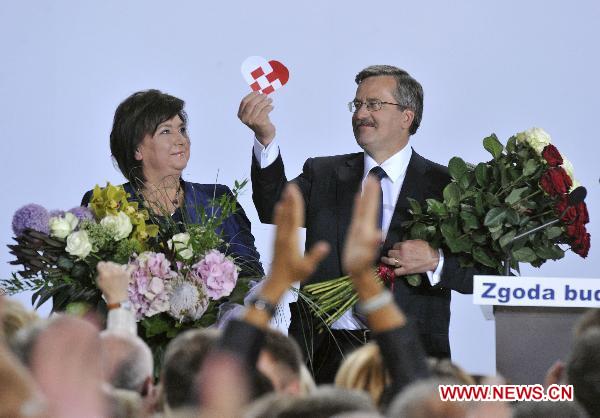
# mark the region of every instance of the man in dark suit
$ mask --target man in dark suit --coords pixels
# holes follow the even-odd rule
[[[416,132],[421,122],[423,103],[422,86],[405,71],[391,66],[379,65],[365,68],[356,77],[357,89],[355,99],[349,103],[355,139],[364,152],[337,156],[313,158],[306,161],[302,173],[293,181],[300,187],[306,203],[306,249],[319,240],[328,241],[332,250],[307,283],[312,283],[342,276],[341,253],[351,216],[354,197],[369,173],[376,175],[381,179],[382,197],[381,227],[384,235],[381,261],[394,268],[396,279],[392,285],[395,300],[416,324],[427,354],[437,357],[450,357],[448,334],[451,289],[471,294],[473,269],[461,268],[455,258],[435,249],[423,240],[403,240],[402,222],[409,218],[407,197],[424,203],[427,198],[441,198],[443,189],[450,181],[447,168],[420,157],[409,145],[410,136]],[[252,170],[253,199],[262,222],[271,223],[273,210],[287,181],[283,163],[275,137],[275,128],[268,117],[272,109],[272,98],[252,92],[241,101],[238,117],[255,132],[255,141]],[[317,381],[331,381],[340,361],[340,354],[365,341],[369,336],[360,320],[349,311],[333,327],[332,332],[315,333],[316,320],[308,314],[305,304],[299,301],[295,307],[291,306],[292,320],[290,331],[307,353]],[[413,288],[402,276],[415,273],[422,273],[421,284]]]

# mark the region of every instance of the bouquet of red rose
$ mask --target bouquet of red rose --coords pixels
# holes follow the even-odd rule
[[[459,157],[452,158],[448,165],[451,181],[443,191],[443,200],[428,199],[423,203],[409,198],[411,219],[403,224],[406,239],[419,239],[427,241],[434,248],[442,248],[446,254],[455,254],[463,267],[478,265],[490,267],[502,275],[504,259],[510,259],[512,269],[518,270],[518,263],[523,262],[538,267],[550,259],[561,259],[568,248],[585,259],[590,249],[590,235],[585,228],[590,218],[584,201],[571,205],[568,194],[580,185],[575,179],[572,165],[551,143],[549,135],[541,129],[534,128],[510,137],[505,148],[494,134],[483,140],[483,146],[493,156],[492,160],[474,165],[468,164]],[[358,300],[349,279],[345,277],[306,286],[300,296],[309,303],[315,315],[323,320],[325,325],[330,325]],[[376,275],[386,282],[397,280],[389,268],[379,265]],[[521,234],[552,221],[560,217],[560,222],[519,239],[514,239]],[[421,276],[417,274],[404,277],[412,286],[421,286]]]

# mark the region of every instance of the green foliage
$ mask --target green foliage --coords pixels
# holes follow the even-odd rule
[[[524,262],[539,266],[549,259],[558,259],[564,256],[564,251],[557,245],[565,240],[565,233],[562,227],[556,226],[539,232],[528,238],[513,242],[515,236],[554,218],[555,200],[542,192],[539,186],[539,180],[546,164],[535,151],[525,143],[516,141],[516,137],[510,137],[505,148],[493,133],[483,140],[483,146],[493,157],[492,161],[481,162],[473,167],[457,157],[452,158],[447,166],[452,180],[443,190],[443,201],[430,198],[425,201],[425,210],[420,202],[409,199],[411,219],[403,224],[408,233],[406,238],[428,240],[433,247],[444,247],[446,251],[457,254],[463,266],[483,265],[502,272],[502,263],[507,253],[511,255],[514,267],[518,267],[517,262]]]

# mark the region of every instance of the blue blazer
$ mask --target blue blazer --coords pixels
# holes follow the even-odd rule
[[[237,203],[237,212],[226,219],[217,231],[222,235],[226,245],[220,250],[236,258],[236,262],[241,268],[240,276],[262,277],[264,273],[260,260],[260,256],[255,246],[255,240],[251,232],[251,224],[242,207]],[[175,225],[177,229],[169,232],[174,233],[185,231],[185,224],[200,222],[202,207],[207,214],[212,214],[211,210],[220,210],[216,208],[211,208],[211,201],[225,194],[233,194],[227,186],[219,184],[200,184],[181,180],[184,193],[184,202],[183,207],[178,208],[171,217],[173,222],[165,223],[171,225]],[[128,200],[142,203],[143,200],[135,188],[130,183],[126,183],[122,185],[130,196]],[[87,206],[92,196],[93,191],[91,190],[85,193],[82,199],[81,206]],[[166,222],[163,216],[151,215],[151,221],[155,223]]]

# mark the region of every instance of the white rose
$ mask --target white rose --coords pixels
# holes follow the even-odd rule
[[[71,233],[67,238],[66,251],[70,254],[83,259],[90,253],[92,249],[92,245],[89,239],[87,232],[82,230]]]
[[[545,147],[551,143],[551,138],[547,132],[540,128],[531,128],[527,130],[518,134],[516,138],[518,142],[525,142],[530,146],[540,155]]]
[[[76,216],[69,212],[66,212],[64,216],[52,217],[49,221],[50,232],[52,236],[63,239],[67,237],[77,226],[79,220]]]
[[[168,245],[170,249],[173,249],[173,244],[175,250],[180,257],[187,260],[193,257],[193,250],[189,245],[190,235],[187,233],[180,233],[173,235],[172,239],[168,241]]]
[[[129,217],[124,212],[120,211],[117,215],[108,215],[101,220],[100,224],[109,230],[113,236],[114,240],[117,241],[127,238],[132,231],[133,227]]]

